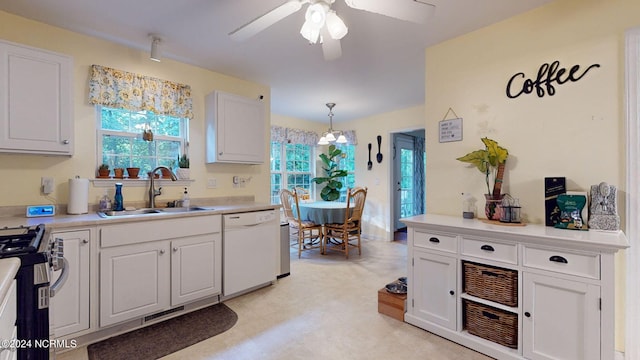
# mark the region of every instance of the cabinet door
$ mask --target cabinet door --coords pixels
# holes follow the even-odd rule
[[[171,242],[172,251],[171,262],[171,305],[174,306],[216,294],[221,293],[221,233],[215,233],[189,237]]]
[[[523,277],[523,355],[529,359],[572,359],[581,360],[600,359],[600,312],[599,307],[600,287],[595,285],[524,272]]]
[[[413,315],[452,330],[456,330],[456,285],[457,261],[455,258],[419,251],[414,251],[413,274],[414,283],[413,290],[414,299],[412,311]]]
[[[64,55],[1,41],[0,42],[0,151],[5,152],[38,153],[60,155],[73,155],[73,149],[72,59]]]
[[[50,301],[50,320],[53,325],[53,336],[57,338],[89,328],[89,322],[90,300],[89,296],[90,246],[90,230],[52,233],[51,238],[62,238],[64,249],[64,256],[68,263],[67,272],[68,276],[65,283]],[[60,275],[61,271],[54,271],[50,282],[53,284]]]
[[[260,101],[222,92],[214,92],[206,96],[205,108],[206,130],[206,151],[208,163],[217,162],[259,164],[264,163],[266,151],[265,137],[268,132],[264,109],[264,104]]]
[[[169,242],[164,241],[153,242],[109,248],[101,250],[100,257],[100,326],[105,326],[149,314],[169,308],[169,273],[170,269]]]

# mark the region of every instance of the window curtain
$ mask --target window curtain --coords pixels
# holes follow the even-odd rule
[[[414,214],[425,214],[425,208],[424,203],[425,195],[425,170],[424,165],[425,157],[425,139],[420,137],[414,137],[414,209]]]
[[[277,126],[271,126],[271,141],[276,142],[285,143],[300,144],[312,146],[316,145],[319,139],[318,134],[312,131],[302,130],[303,129],[288,128]]]
[[[136,111],[150,110],[156,114],[192,119],[193,115],[191,91],[190,86],[137,74],[92,64],[90,71],[89,90],[89,103],[93,104]]]
[[[357,141],[356,132],[355,130],[345,130],[347,131],[343,131],[343,133],[347,140],[349,145],[357,145]]]

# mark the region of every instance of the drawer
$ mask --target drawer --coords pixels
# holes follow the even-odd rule
[[[12,334],[15,327],[17,316],[17,309],[16,286],[16,279],[11,282],[10,288],[5,297],[0,305],[0,339],[4,340],[11,339]]]
[[[464,238],[462,241],[462,254],[470,256],[513,264],[517,264],[518,257],[517,254],[517,244],[507,244],[483,240],[477,239]]]
[[[457,253],[457,237],[453,235],[449,235],[426,232],[418,230],[414,230],[414,246],[422,248],[439,250],[448,252],[453,253]]]
[[[600,279],[600,254],[577,253],[573,253],[562,250],[558,250],[525,246],[524,248],[523,265],[528,267],[557,272],[572,275],[587,277],[595,279]]]

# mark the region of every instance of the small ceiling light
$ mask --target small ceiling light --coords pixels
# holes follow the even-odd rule
[[[318,143],[318,145],[328,145],[332,142],[343,144],[348,142],[342,131],[337,130],[333,130],[332,125],[332,119],[334,115],[332,111],[333,107],[335,107],[336,103],[327,103],[326,105],[329,109],[329,114],[328,114],[330,121],[330,126],[327,132],[323,133],[323,134]]]
[[[150,55],[150,60],[156,61],[159,62],[161,61],[161,51],[160,46],[161,40],[159,37],[155,36],[151,36],[152,38],[151,48]]]

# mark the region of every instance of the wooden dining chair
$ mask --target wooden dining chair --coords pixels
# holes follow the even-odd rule
[[[293,234],[297,235],[298,243],[298,257],[300,258],[302,251],[320,248],[322,254],[324,252],[322,224],[317,224],[311,221],[302,220],[300,216],[299,203],[297,194],[294,189],[293,192],[286,189],[282,189],[280,195],[281,203],[290,228]]]
[[[349,247],[356,247],[360,256],[361,254],[361,221],[367,193],[367,187],[360,187],[347,190],[347,203],[344,223],[339,223],[325,224],[324,239],[324,251],[331,250],[343,252],[348,260],[349,255]],[[336,242],[328,241],[333,238]]]

